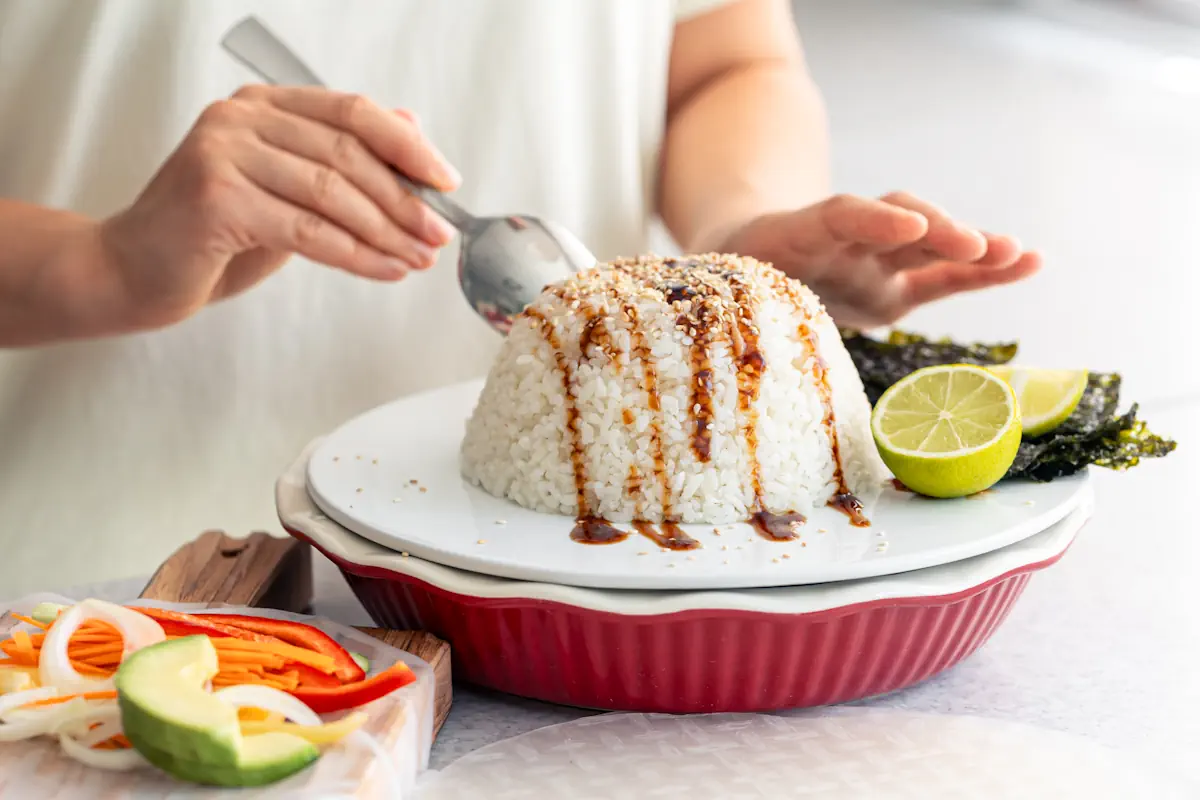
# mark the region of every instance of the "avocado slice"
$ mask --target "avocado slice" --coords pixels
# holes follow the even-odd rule
[[[288,733],[269,733],[243,737],[236,709],[205,690],[204,686],[218,671],[217,653],[207,636],[199,635],[170,640],[134,652],[118,669],[115,680],[124,733],[134,747],[154,765],[177,778],[206,785],[245,787],[272,783],[304,769],[319,757],[319,750],[305,739]]]

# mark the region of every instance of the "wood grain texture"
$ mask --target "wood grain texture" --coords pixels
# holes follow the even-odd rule
[[[209,531],[182,547],[163,563],[142,592],[140,597],[168,602],[204,603],[222,603],[306,613],[311,609],[313,591],[311,546],[296,539],[274,537],[258,531],[245,538],[235,538],[218,531]],[[400,631],[365,627],[359,629],[385,643],[413,654],[430,664],[435,674],[434,717],[433,729],[435,738],[445,721],[452,703],[451,661],[449,644],[423,631]]]

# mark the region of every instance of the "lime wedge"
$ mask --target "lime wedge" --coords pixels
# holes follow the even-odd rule
[[[1088,384],[1089,373],[1084,370],[1056,370],[1025,368],[1002,365],[988,368],[991,372],[1009,383],[1013,388],[1020,406],[1024,434],[1031,437],[1037,437],[1051,432],[1068,419],[1077,407]]]
[[[981,492],[1002,479],[1014,460],[1021,440],[1021,414],[1014,391],[1007,382],[983,368],[965,365],[935,366],[914,372],[888,389],[876,404],[872,418],[872,431],[882,459],[902,483],[913,491],[932,497],[947,498],[960,497]]]

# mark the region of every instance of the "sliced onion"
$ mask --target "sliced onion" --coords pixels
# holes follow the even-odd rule
[[[322,724],[320,717],[300,700],[276,688],[258,685],[245,684],[226,687],[214,693],[214,696],[236,708],[247,707],[259,708],[266,711],[279,713],[287,719],[302,725],[317,726]]]
[[[0,695],[0,720],[7,721],[10,715],[30,703],[51,699],[59,695],[59,691],[52,686],[24,690],[8,694]],[[23,709],[28,712],[33,710]]]
[[[89,747],[104,741],[122,732],[120,711],[115,702],[108,702],[102,705],[91,705],[81,706],[78,712],[72,716],[61,719],[53,732],[59,735],[72,738]]]
[[[25,710],[18,719],[0,725],[0,742],[19,741],[51,733],[64,721],[77,714],[80,708],[86,707],[86,701],[77,699],[39,710]]]
[[[131,748],[107,750],[97,750],[83,744],[68,736],[60,736],[60,744],[65,754],[91,767],[115,771],[127,771],[141,766],[147,763],[144,757],[135,749]]]
[[[42,686],[55,688],[68,693],[112,690],[114,680],[87,678],[79,674],[70,663],[68,648],[70,639],[81,624],[90,619],[96,619],[110,624],[119,631],[123,639],[122,660],[137,649],[166,640],[165,634],[158,622],[141,613],[105,601],[87,599],[61,613],[44,638],[39,659],[39,679]]]

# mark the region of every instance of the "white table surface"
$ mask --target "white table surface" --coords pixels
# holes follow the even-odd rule
[[[1200,83],[1153,81],[1163,73],[1153,53],[1075,37],[1051,26],[985,9],[929,10],[906,3],[802,0],[800,19],[814,71],[828,94],[836,142],[835,170],[841,190],[878,194],[900,186],[925,194],[980,224],[1019,235],[1048,252],[1048,270],[1037,282],[929,308],[911,321],[922,328],[965,336],[1022,338],[1029,360],[1121,370],[1127,377],[1127,398],[1138,399],[1155,427],[1178,438],[1181,450],[1164,462],[1147,464],[1125,475],[1099,473],[1096,516],[1061,563],[1038,575],[994,638],[966,662],[920,686],[872,702],[878,705],[933,712],[973,714],[1037,724],[1151,756],[1200,779],[1194,744],[1200,741],[1200,620],[1193,605],[1200,566],[1200,525],[1187,503],[1200,484],[1200,365],[1200,327],[1188,320],[1200,290],[1194,239],[1200,224]],[[458,687],[452,714],[434,750],[434,768],[493,741],[579,716],[582,712]],[[322,560],[318,570],[316,612],[350,624],[369,621],[332,566]],[[119,599],[135,595],[142,580],[75,590]]]

